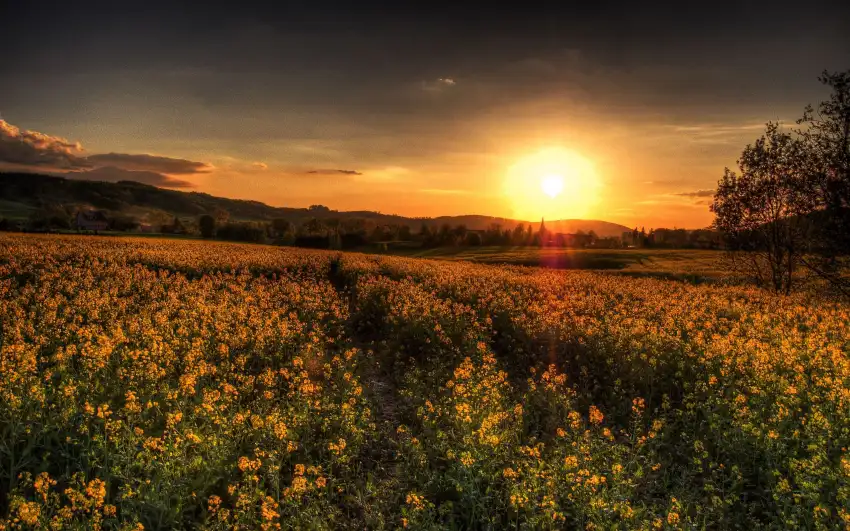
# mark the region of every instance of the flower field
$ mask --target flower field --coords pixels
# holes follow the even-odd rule
[[[0,529],[713,529],[850,528],[850,308],[801,295],[786,298],[743,287],[700,285],[578,271],[572,272],[197,241],[47,236],[0,235]]]

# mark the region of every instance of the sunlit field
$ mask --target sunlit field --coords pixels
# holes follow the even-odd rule
[[[389,249],[388,253],[402,256],[446,260],[463,260],[486,264],[531,266],[558,269],[575,269],[602,270],[621,273],[626,275],[704,281],[729,280],[729,274],[723,271],[720,251],[687,249],[584,249],[494,246],[477,247],[442,247],[429,249],[409,248]]]
[[[799,295],[784,298],[754,289],[608,274],[182,240],[0,234],[0,529],[504,529],[676,529],[838,528],[850,525],[850,315],[846,306]]]

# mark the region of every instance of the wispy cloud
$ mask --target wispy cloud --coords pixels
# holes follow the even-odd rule
[[[455,86],[458,83],[452,78],[437,78],[436,80],[424,81],[421,86],[423,91],[430,92],[440,92]]]
[[[210,164],[202,162],[145,154],[108,153],[88,156],[87,160],[95,165],[114,166],[129,170],[140,171],[150,171],[168,174],[187,174],[206,173],[211,171],[215,168]]]
[[[268,169],[268,165],[266,163],[262,162],[254,162],[253,161],[252,166],[257,169],[264,170]]]
[[[63,174],[64,176],[71,179],[109,182],[132,181],[159,187],[174,188],[189,188],[193,187],[193,183],[183,180],[174,178],[160,173],[149,171],[145,171],[127,170],[112,166],[105,166],[86,171],[74,171]]]
[[[741,132],[759,130],[764,128],[766,124],[758,123],[752,123],[750,124],[702,124],[679,126],[670,126],[674,131],[679,132],[694,133],[707,136],[716,135],[722,135]]]
[[[682,197],[695,198],[702,198],[713,197],[715,194],[715,190],[710,190],[707,189],[703,190],[699,190],[686,192],[674,193],[673,195]]]
[[[766,126],[762,123],[705,123],[701,124],[681,125],[666,125],[662,126],[666,133],[684,138],[693,143],[713,145],[734,144],[741,143],[742,139],[756,135]]]
[[[430,194],[443,195],[467,195],[472,192],[468,190],[456,189],[435,189],[429,188],[427,189],[419,189],[418,191],[422,193]]]
[[[306,172],[307,174],[324,175],[362,175],[362,173],[358,171],[354,170],[340,169],[318,169],[312,170]]]
[[[407,178],[411,173],[411,169],[406,167],[398,166],[387,166],[389,167],[377,168],[370,168],[368,172],[368,180],[375,182],[383,182],[394,181]]]

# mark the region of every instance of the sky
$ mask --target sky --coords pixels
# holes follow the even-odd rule
[[[560,3],[483,4],[282,2],[275,6],[237,2],[222,6],[148,2],[73,3],[17,2],[0,19],[4,43],[0,71],[0,167],[99,180],[131,179],[160,186],[294,207],[322,204],[338,210],[369,210],[412,216],[479,214],[534,220],[540,217],[601,219],[631,226],[698,228],[711,223],[709,205],[716,182],[771,120],[792,124],[806,106],[828,96],[816,79],[822,71],[850,69],[850,9],[838,1],[693,3],[597,1],[577,6]],[[560,184],[554,198],[541,184],[554,175]]]

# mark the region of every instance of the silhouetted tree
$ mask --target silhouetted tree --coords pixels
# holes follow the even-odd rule
[[[467,232],[467,228],[464,224],[459,224],[452,230],[454,240],[453,243],[460,244],[464,243]]]
[[[541,224],[537,234],[540,245],[544,246],[548,243],[550,236],[546,228],[545,224],[545,220],[541,217]]]
[[[439,246],[446,246],[454,244],[454,235],[452,229],[448,223],[441,225],[437,233],[437,238]]]
[[[212,215],[216,224],[216,225],[220,226],[225,224],[229,221],[230,215],[228,211],[221,208],[215,208]]]
[[[277,236],[282,236],[289,232],[291,227],[291,223],[287,219],[279,218],[274,218],[271,223],[272,230],[274,231]]]
[[[811,251],[802,257],[803,265],[821,277],[827,280],[846,295],[850,295],[850,277],[845,273],[850,267],[850,71],[839,73],[830,73],[825,71],[818,80],[832,89],[829,100],[820,103],[816,110],[807,105],[803,116],[797,123],[803,126],[796,131],[804,144],[808,158],[807,177],[803,183],[805,196],[811,202],[803,207],[813,222]]]
[[[500,224],[492,223],[485,232],[483,238],[483,244],[496,246],[497,245],[502,245],[502,232]]]
[[[64,208],[56,205],[44,206],[32,212],[29,219],[29,227],[35,229],[69,229],[71,226],[71,217]]]
[[[326,232],[325,227],[321,220],[316,218],[312,218],[302,225],[302,230],[308,235],[316,235],[325,236]]]
[[[775,291],[787,293],[791,291],[795,272],[805,249],[809,220],[800,214],[810,200],[800,180],[805,178],[806,159],[803,142],[780,130],[777,124],[769,123],[763,136],[744,150],[738,162],[740,173],[732,172],[727,168],[718,186],[711,209],[715,214],[714,226],[725,234],[728,251],[726,261],[730,268],[754,279],[758,284],[771,286]]]
[[[218,228],[215,235],[220,239],[227,240],[244,242],[263,243],[266,241],[266,234],[265,227],[254,223],[229,223]]]
[[[140,225],[140,222],[132,216],[126,215],[117,215],[109,219],[109,229],[117,231],[132,231],[138,229]]]
[[[468,246],[480,246],[482,243],[481,237],[479,233],[474,231],[471,231],[466,233],[465,240],[465,244]]]
[[[390,241],[394,240],[394,236],[392,227],[384,225],[377,225],[373,230],[370,236],[370,241],[375,242],[383,242]]]
[[[203,238],[213,238],[215,235],[216,224],[216,220],[212,215],[205,214],[200,217],[198,221],[200,233]]]
[[[434,247],[434,240],[432,232],[428,226],[424,222],[420,228],[418,236],[422,243],[423,247]]]
[[[512,236],[512,240],[511,242],[513,245],[520,246],[525,244],[525,227],[523,223],[519,223],[514,229]]]

